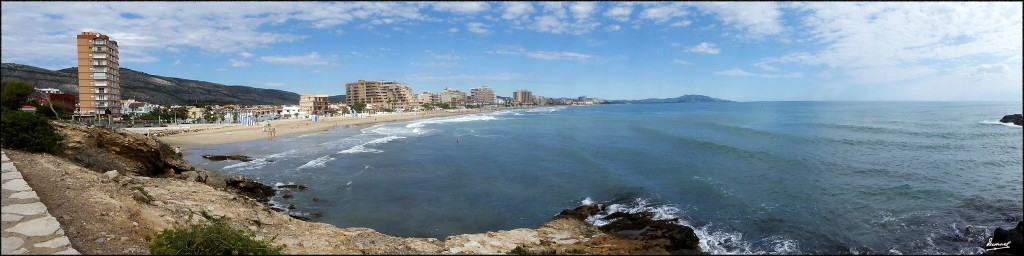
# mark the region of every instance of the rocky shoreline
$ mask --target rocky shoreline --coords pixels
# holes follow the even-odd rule
[[[233,225],[253,230],[259,238],[276,237],[275,244],[286,246],[285,254],[505,254],[512,253],[609,254],[701,254],[697,238],[692,229],[669,220],[654,220],[651,213],[618,213],[605,216],[610,224],[598,227],[584,221],[605,208],[603,204],[592,204],[565,211],[535,229],[526,228],[451,236],[444,239],[393,237],[367,228],[341,228],[278,212],[268,206],[268,201],[280,191],[286,195],[306,189],[301,185],[270,186],[242,176],[226,176],[218,172],[199,169],[190,165],[169,145],[145,136],[125,131],[78,124],[56,122],[55,126],[65,137],[65,149],[57,155],[27,153],[13,150],[9,153],[26,175],[26,181],[39,191],[41,199],[68,230],[72,244],[85,254],[147,254],[145,237],[190,220],[201,220],[200,213],[228,217]]]

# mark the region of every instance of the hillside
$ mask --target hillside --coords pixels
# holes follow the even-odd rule
[[[329,96],[328,98],[328,102],[333,103],[344,103],[346,100],[346,95],[336,95],[332,96]]]
[[[732,102],[732,101],[714,98],[702,95],[685,95],[680,97],[672,98],[668,98],[658,99],[652,98],[640,100],[610,100],[607,102],[614,103],[629,103],[633,104],[652,103],[683,103],[706,102]]]
[[[275,89],[263,89],[244,86],[232,86],[202,81],[153,75],[125,68],[120,68],[122,92],[122,99],[131,99],[163,105],[229,104],[243,104],[247,105],[266,104],[298,104],[299,94]],[[3,63],[0,69],[3,82],[14,80],[26,82],[33,85],[37,88],[56,88],[68,93],[77,94],[77,68],[70,68],[54,71],[26,65],[7,63]]]

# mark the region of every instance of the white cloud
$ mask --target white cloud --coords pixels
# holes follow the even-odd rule
[[[221,72],[225,72],[229,70],[226,68],[216,68],[218,69],[214,69],[214,71]]]
[[[456,33],[460,31],[458,28],[451,28],[447,31],[450,33]]]
[[[626,22],[628,21],[633,10],[632,4],[625,4],[621,3],[613,7],[608,9],[604,14],[605,16],[620,22]]]
[[[523,74],[513,73],[491,73],[489,74],[480,74],[476,75],[464,74],[458,74],[454,75],[446,74],[437,75],[423,74],[419,74],[406,77],[406,79],[416,81],[439,81],[462,80],[487,81],[508,80],[514,80],[522,78]]]
[[[796,72],[785,74],[759,74],[748,72],[738,68],[727,70],[722,71],[714,72],[715,75],[728,76],[738,76],[753,77],[776,78],[802,78],[804,74],[800,72]]]
[[[768,71],[779,71],[779,68],[769,65],[764,62],[759,62],[752,65],[763,70]]]
[[[410,62],[410,64],[415,66],[432,67],[453,67],[457,65],[456,63],[450,62]]]
[[[481,2],[439,2],[437,3],[433,3],[433,9],[437,11],[444,11],[456,13],[461,14],[475,14],[481,12],[487,11],[490,7],[487,3]]]
[[[484,28],[486,25],[482,23],[478,22],[472,22],[467,24],[466,23],[467,29],[467,30],[473,33],[480,34],[485,34],[490,33],[490,30]]]
[[[677,59],[673,59],[672,62],[673,64],[677,64],[687,66],[692,65],[695,63],[691,62]]]
[[[700,53],[707,54],[719,54],[720,52],[720,48],[717,48],[715,44],[714,43],[702,42],[702,43],[686,49],[686,52]]]
[[[837,76],[849,77],[853,83],[888,83],[934,75],[951,65],[960,70],[974,64],[964,64],[994,58],[1003,58],[1022,55],[1022,6],[1018,3],[849,3],[821,5],[812,3],[795,5],[807,16],[802,17],[802,26],[807,29],[805,40],[821,45],[820,50],[794,52],[761,60],[766,64],[778,64],[793,63],[804,65],[836,68]],[[950,88],[936,88],[936,90],[953,90]]]
[[[297,65],[327,65],[328,61],[324,59],[316,52],[312,52],[307,55],[285,56],[265,56],[261,57],[262,61],[270,63],[282,64]]]
[[[688,20],[684,20],[676,22],[675,22],[670,25],[672,27],[685,27],[690,25],[691,23],[692,25],[692,21]]]
[[[522,48],[514,47],[503,47],[506,49],[491,52],[489,53],[511,55],[519,55],[534,59],[547,60],[568,60],[585,61],[595,59],[595,56],[580,53],[572,52],[530,51]]]
[[[502,4],[504,8],[504,12],[501,17],[506,20],[516,20],[527,19],[531,13],[533,13],[535,10],[532,4],[528,2],[507,2]]]
[[[683,3],[668,3],[670,4],[658,5],[653,5],[643,10],[640,14],[640,18],[643,19],[653,20],[657,23],[662,23],[674,18],[686,16],[689,13]]]
[[[756,74],[750,73],[737,68],[736,68],[728,70],[715,72],[714,74],[716,75],[731,76],[756,76]]]
[[[605,31],[617,31],[621,29],[622,28],[618,25],[610,25],[605,28]]]
[[[175,60],[174,65],[177,65],[181,63],[180,58],[179,60]]]
[[[431,59],[448,61],[459,60],[463,59],[463,57],[458,55],[452,54],[436,54],[432,52],[428,51],[428,55],[427,57]]]
[[[592,2],[578,2],[571,5],[570,9],[575,19],[580,20],[589,18],[597,9],[596,3]]]
[[[230,62],[232,67],[241,67],[250,66],[250,64],[243,61],[233,59],[229,59]]]
[[[715,14],[726,25],[747,31],[752,36],[756,36],[776,34],[784,30],[780,20],[782,13],[779,9],[778,4],[770,2],[756,2],[739,4],[735,3],[709,2],[691,3],[702,11]]]
[[[249,58],[253,56],[254,56],[254,55],[248,52],[244,51],[243,51],[239,53],[240,56],[244,58]]]

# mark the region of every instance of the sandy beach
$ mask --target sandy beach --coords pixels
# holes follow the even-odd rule
[[[492,110],[471,109],[460,111],[430,111],[415,113],[393,114],[383,114],[355,117],[351,116],[323,118],[316,122],[309,119],[290,119],[270,121],[271,127],[276,128],[276,137],[298,134],[304,134],[328,131],[333,128],[349,125],[360,125],[440,117],[469,114],[478,114],[495,112]],[[197,146],[235,143],[258,140],[271,140],[270,132],[265,132],[263,126],[245,126],[237,124],[225,124],[223,125],[198,125],[162,128],[158,130],[189,129],[204,129],[200,131],[187,132],[158,137],[158,139],[174,146],[179,146],[186,150]],[[141,129],[131,131],[145,134],[147,130]]]

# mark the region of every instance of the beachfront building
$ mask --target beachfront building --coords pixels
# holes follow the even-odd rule
[[[158,105],[151,104],[144,102],[140,102],[133,99],[122,100],[122,105],[121,107],[123,115],[139,115],[148,113],[154,110]]]
[[[535,96],[533,102],[537,105],[546,105],[548,104],[548,100],[546,97],[540,96]]]
[[[119,66],[118,47],[117,42],[105,35],[95,32],[83,32],[77,36],[77,48],[79,100],[78,114],[83,116],[106,117],[117,117],[121,116],[120,94],[120,77],[118,71]]]
[[[493,90],[487,86],[483,86],[475,88],[471,88],[471,102],[476,105],[487,105],[494,104],[495,98],[495,94]]]
[[[534,99],[531,91],[523,89],[524,90],[520,90],[514,91],[513,96],[513,103],[516,104],[533,104]]]
[[[317,115],[321,115],[328,111],[328,95],[324,94],[307,94],[309,93],[301,95],[299,103],[299,108],[304,112],[310,114]]]
[[[370,81],[358,80],[360,81],[346,84],[346,102],[349,106],[358,103],[363,103],[393,110],[402,109],[410,109],[410,107],[417,105],[418,100],[410,86],[406,84],[397,82],[374,81]]]
[[[420,94],[417,97],[418,102],[420,105],[425,104],[433,104],[433,94],[427,91],[425,91]]]
[[[281,110],[281,116],[285,118],[298,118],[306,115],[306,113],[302,111],[301,110],[299,106],[284,106]]]
[[[452,107],[461,106],[465,106],[467,99],[467,94],[458,90],[453,89],[449,88],[445,88],[444,90],[438,93],[440,103],[444,104],[445,103],[450,104],[448,105]]]

